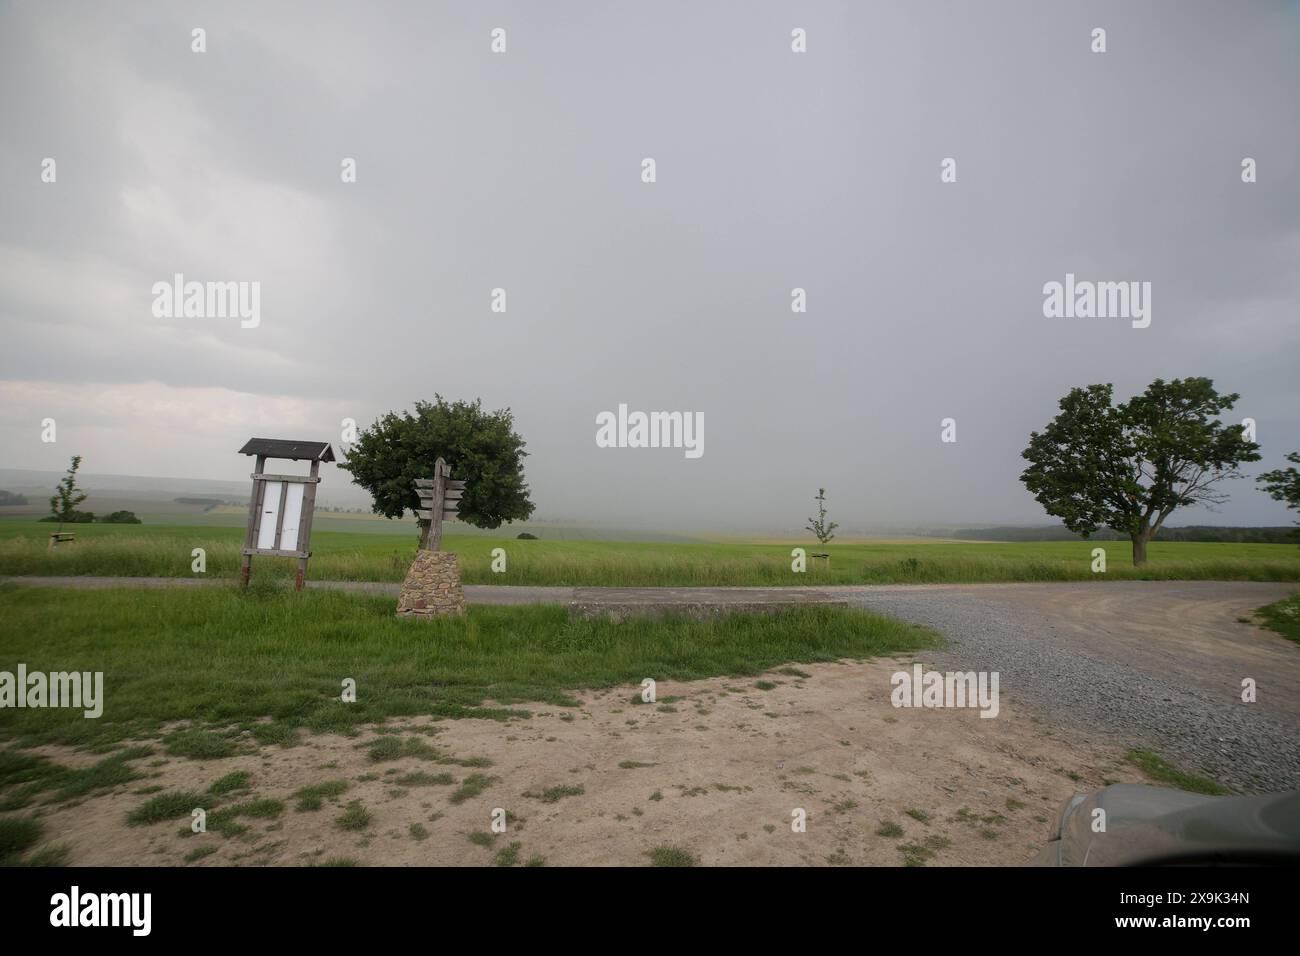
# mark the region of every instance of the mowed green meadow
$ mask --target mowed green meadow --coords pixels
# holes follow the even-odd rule
[[[933,631],[857,609],[821,606],[792,607],[768,614],[739,613],[704,622],[674,615],[620,621],[571,618],[565,606],[470,607],[466,616],[421,621],[396,617],[392,598],[315,589],[302,593],[264,581],[248,588],[70,590],[0,584],[0,670],[14,671],[20,661],[33,673],[72,670],[104,673],[103,715],[88,720],[75,708],[0,708],[0,740],[18,739],[24,747],[47,743],[92,747],[157,734],[165,724],[191,720],[195,728],[218,728],[223,738],[246,735],[238,745],[185,731],[166,741],[170,753],[206,739],[208,756],[225,756],[254,742],[296,744],[299,732],[344,732],[397,717],[526,719],[530,711],[512,706],[521,703],[577,708],[571,690],[628,685],[630,702],[642,679],[688,681],[723,675],[755,676],[779,665],[906,654],[943,643]],[[6,771],[6,751],[0,747],[0,809],[4,808],[4,788],[23,779]],[[359,691],[356,703],[341,702],[342,678],[352,678]]]
[[[1096,580],[1181,579],[1300,581],[1300,545],[1153,541],[1146,568],[1133,568],[1127,541],[981,542],[920,538],[833,542],[824,548],[809,540],[623,541],[581,540],[518,540],[508,531],[497,537],[456,534],[454,523],[444,536],[443,548],[458,553],[465,584],[582,586],[775,586]],[[193,550],[205,550],[206,577],[229,578],[237,576],[243,532],[239,527],[169,524],[69,526],[77,541],[47,551],[48,534],[54,526],[27,519],[0,519],[0,575],[85,575],[195,577]],[[418,544],[412,527],[397,532],[314,530],[309,578],[319,580],[401,582]],[[290,578],[297,564],[288,559],[254,558],[255,577]],[[792,571],[791,550],[796,547],[831,553],[829,563],[808,557],[806,574]],[[1092,551],[1099,546],[1106,550],[1106,574],[1092,573]],[[493,572],[493,549],[505,550],[506,571]]]

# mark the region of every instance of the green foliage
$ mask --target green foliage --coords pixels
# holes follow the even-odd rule
[[[458,788],[449,797],[450,803],[459,804],[469,799],[479,796],[495,782],[498,778],[480,773],[475,773],[466,777]]]
[[[0,751],[0,810],[15,810],[27,805],[39,795],[43,795],[42,802],[63,802],[114,789],[141,778],[142,774],[127,765],[128,761],[141,759],[152,754],[152,747],[138,746],[118,751],[93,764],[75,769],[59,764],[48,758],[12,750]]]
[[[1263,624],[1290,640],[1300,645],[1300,591],[1283,600],[1259,609],[1256,613]]]
[[[554,803],[566,797],[579,796],[585,793],[584,785],[574,785],[562,784],[545,789],[539,793],[525,793],[525,796],[529,796],[547,803]]]
[[[418,478],[432,478],[437,457],[445,458],[454,479],[468,482],[457,512],[461,520],[481,528],[497,528],[504,522],[527,519],[534,511],[523,472],[524,441],[513,429],[513,415],[508,408],[487,414],[479,402],[448,402],[436,394],[434,403],[416,402],[415,414],[390,412],[360,434],[346,461],[339,465],[373,496],[373,512],[395,519],[420,506],[413,482]]]
[[[99,519],[102,523],[119,524],[139,524],[143,523],[141,519],[136,516],[134,512],[127,510],[120,510],[111,513],[105,517]]]
[[[0,861],[9,862],[34,845],[40,838],[44,829],[43,823],[35,818],[14,816],[15,817],[0,817]]]
[[[833,532],[839,525],[835,522],[826,523],[825,488],[819,488],[819,492],[815,499],[818,503],[818,518],[808,518],[809,524],[805,530],[811,531],[823,546],[835,537]]]
[[[86,499],[87,495],[76,486],[75,478],[81,462],[81,456],[72,456],[68,471],[56,488],[56,492],[50,499],[51,514],[49,520],[72,523],[93,520],[93,516],[77,510],[77,506]]]
[[[1245,439],[1242,425],[1225,425],[1214,417],[1233,407],[1238,394],[1219,395],[1207,377],[1168,382],[1158,379],[1128,402],[1113,406],[1111,384],[1074,388],[1060,403],[1061,413],[1040,433],[1035,430],[1022,456],[1031,463],[1020,478],[1048,513],[1060,518],[1069,530],[1087,536],[1104,526],[1133,538],[1135,563],[1139,563],[1139,544],[1144,558],[1145,544],[1176,508],[1197,504],[1215,505],[1227,499],[1216,483],[1238,475],[1239,463],[1259,460],[1258,445]]]
[[[208,801],[204,794],[194,791],[170,791],[156,795],[128,812],[126,819],[129,826],[140,826],[190,815],[193,809],[206,807]]]
[[[20,506],[28,504],[28,500],[24,495],[0,489],[0,507],[9,506]]]
[[[1283,469],[1278,469],[1264,473],[1257,477],[1257,481],[1263,485],[1263,489],[1275,500],[1286,502],[1288,509],[1300,511],[1300,472],[1294,466]],[[1285,457],[1295,465],[1300,465],[1300,452],[1292,452]]]
[[[1297,529],[1286,526],[1212,526],[1198,525],[1172,526],[1166,525],[1161,530],[1160,539],[1166,542],[1206,542],[1281,544],[1295,543]],[[935,530],[927,534],[931,537],[958,540],[967,540],[987,542],[1035,542],[1079,540],[1079,536],[1062,525],[1032,527],[1006,526]],[[1090,534],[1090,540],[1127,540],[1128,536],[1104,527]]]
[[[162,739],[170,755],[200,760],[219,759],[232,756],[239,752],[237,745],[229,738],[201,728],[191,728],[171,733]]]
[[[344,811],[335,821],[336,826],[343,830],[356,831],[363,830],[370,825],[372,817],[359,800],[354,800],[348,804]]]
[[[324,800],[337,798],[349,788],[350,784],[345,780],[334,780],[301,788],[292,795],[298,800],[294,807],[297,812],[306,812],[317,811],[322,808]]]
[[[245,771],[234,771],[223,776],[210,785],[207,792],[217,796],[226,795],[237,791],[250,789],[251,775]]]
[[[501,867],[510,867],[518,864],[522,844],[517,841],[510,844],[498,852],[493,861],[493,865]]]

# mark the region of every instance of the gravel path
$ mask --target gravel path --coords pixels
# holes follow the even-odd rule
[[[937,670],[998,670],[1001,694],[1030,703],[1056,725],[1085,735],[1094,742],[1153,750],[1186,771],[1203,773],[1242,790],[1271,791],[1300,788],[1300,646],[1237,619],[1294,591],[1294,585],[1245,582],[1108,582],[1104,583],[854,588],[855,601],[871,610],[935,628],[954,643],[931,659]],[[1257,702],[1241,702],[1242,678],[1257,681]]]

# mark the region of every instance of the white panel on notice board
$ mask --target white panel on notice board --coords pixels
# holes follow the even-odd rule
[[[305,485],[298,482],[289,483],[285,504],[284,522],[279,546],[281,550],[297,550],[298,533],[304,495]]]
[[[261,550],[275,550],[276,532],[278,519],[282,482],[276,481],[265,481],[264,486],[264,491],[260,525],[258,535],[257,548]]]

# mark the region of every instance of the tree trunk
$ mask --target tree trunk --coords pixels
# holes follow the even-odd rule
[[[1135,567],[1141,567],[1147,563],[1147,546],[1150,536],[1149,530],[1145,530],[1140,533],[1131,535],[1133,563]]]

